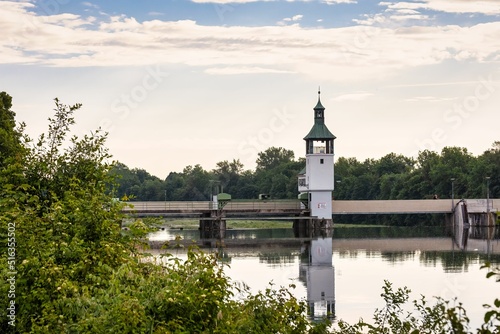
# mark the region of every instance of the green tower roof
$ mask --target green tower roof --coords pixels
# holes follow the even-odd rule
[[[318,101],[316,105],[313,110],[315,116],[314,120],[314,124],[310,131],[303,139],[306,140],[315,140],[332,139],[337,138],[332,134],[324,123],[324,111],[325,109],[321,103],[320,98],[320,91],[318,91]]]
[[[325,110],[324,106],[321,103],[319,96],[318,95],[318,100],[317,104],[314,108],[314,110]]]

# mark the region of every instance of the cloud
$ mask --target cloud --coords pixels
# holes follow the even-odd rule
[[[405,99],[405,101],[412,102],[444,102],[457,100],[457,98],[455,97],[446,97],[428,96],[416,96],[414,97]]]
[[[294,22],[299,21],[303,18],[303,15],[294,15],[293,17],[289,18],[284,18],[283,21],[290,21]]]
[[[153,16],[162,16],[165,14],[162,12],[150,11],[152,12],[148,12],[148,15]]]
[[[374,25],[364,25],[336,28],[303,28],[297,25],[252,27],[234,26],[203,26],[191,20],[165,21],[157,19],[141,22],[123,15],[106,17],[105,21],[98,21],[94,18],[68,14],[38,16],[29,10],[33,4],[2,1],[0,5],[0,50],[2,54],[0,63],[21,63],[63,67],[108,66],[127,66],[159,64],[180,64],[199,67],[211,74],[254,73],[298,73],[310,78],[340,82],[389,76],[402,69],[425,65],[437,64],[447,60],[486,62],[500,61],[500,22],[481,23],[466,28],[454,25],[438,26],[410,26],[382,27]],[[289,20],[298,22],[303,17],[297,14]],[[412,8],[404,8],[406,15],[415,15],[407,11]]]
[[[405,14],[402,15],[398,13],[397,15],[391,15],[389,18],[396,21],[400,21],[415,20],[422,21],[430,19],[428,15],[414,14],[411,15]]]
[[[361,92],[356,92],[343,94],[335,97],[330,100],[338,102],[351,101],[359,101],[364,100],[374,95],[373,93],[364,91],[359,91]]]
[[[323,0],[323,2],[330,5],[337,4],[356,4],[357,2],[357,0]]]
[[[277,21],[277,25],[281,26],[285,25],[289,23],[295,23],[299,21],[303,18],[303,15],[298,14],[300,15],[295,15],[289,18],[285,18],[278,22]]]
[[[280,1],[278,0],[191,0],[192,2],[197,3],[203,3],[226,4],[241,4],[255,2],[267,2]],[[337,4],[356,4],[358,0],[322,0],[322,2],[330,5]],[[291,2],[295,1],[300,2],[308,2],[312,0],[286,0]]]
[[[85,1],[81,3],[83,6],[96,9],[99,9],[99,6],[90,2]]]
[[[414,10],[421,9],[438,11],[452,13],[480,13],[488,15],[496,15],[500,14],[500,2],[497,0],[478,0],[474,1],[466,0],[424,0],[417,2],[407,2],[403,1],[385,2],[380,2],[379,5],[386,6],[390,9],[412,9]]]
[[[370,26],[375,25],[379,25],[385,23],[387,20],[387,16],[381,13],[377,13],[375,14],[363,14],[361,15],[362,19],[353,19],[352,21],[360,25],[366,25]]]
[[[232,66],[230,67],[215,67],[206,69],[204,72],[208,74],[217,75],[225,75],[248,74],[260,74],[264,73],[283,74],[294,73],[290,71],[281,70],[270,68],[266,68],[254,66]]]
[[[241,4],[255,2],[264,2],[277,1],[275,0],[191,0],[192,2],[197,3],[204,3],[223,4]]]

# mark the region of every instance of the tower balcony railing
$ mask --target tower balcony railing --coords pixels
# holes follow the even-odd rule
[[[326,152],[326,147],[324,146],[315,146],[313,149],[314,154],[325,154]]]

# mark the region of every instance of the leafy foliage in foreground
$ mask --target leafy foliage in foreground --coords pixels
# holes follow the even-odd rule
[[[10,145],[0,165],[0,232],[2,254],[7,254],[6,249],[9,226],[15,225],[15,262],[7,260],[6,255],[0,258],[0,296],[7,296],[12,287],[7,280],[15,272],[15,297],[0,298],[0,309],[4,310],[15,300],[15,319],[5,319],[2,312],[2,331],[22,333],[251,333],[303,333],[316,330],[307,320],[305,304],[297,300],[287,289],[268,289],[253,295],[245,288],[239,288],[229,280],[215,255],[205,254],[195,249],[189,250],[186,261],[168,256],[155,262],[141,250],[143,237],[151,230],[139,220],[132,225],[128,234],[121,231],[121,203],[113,200],[110,157],[104,145],[106,135],[98,131],[82,138],[67,137],[74,122],[73,114],[81,105],[67,106],[56,100],[55,116],[49,120],[49,131],[34,143],[14,131],[6,132],[13,134],[13,142],[24,140],[17,151],[13,151],[16,145]]]

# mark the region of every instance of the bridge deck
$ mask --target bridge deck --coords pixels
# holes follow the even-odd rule
[[[346,201],[336,200],[332,202],[332,208],[333,214],[416,214],[451,213],[452,209],[452,204],[450,199],[432,199],[428,200],[348,200]],[[486,199],[467,199],[468,213],[475,213],[486,212]],[[489,207],[491,211],[496,212],[500,207],[500,199],[490,199]],[[455,200],[455,204],[459,201]]]
[[[452,204],[450,199],[432,199],[428,200],[332,200],[333,215],[356,214],[434,214],[451,213]],[[125,207],[123,211],[127,213],[172,215],[197,216],[215,209],[213,203],[208,201],[146,201],[144,202],[127,202],[134,207]],[[260,215],[279,215],[283,216],[298,215],[302,210],[300,201],[292,200],[275,200],[263,201],[259,200],[241,201],[236,200],[226,204],[223,209],[228,217],[239,215],[243,216],[253,213]],[[486,212],[486,199],[467,199],[469,213]],[[500,207],[500,199],[490,199],[489,207],[490,211],[497,212]]]
[[[451,213],[451,200],[354,200],[342,201],[336,200],[332,202],[332,208],[333,214],[415,214],[438,213]]]

